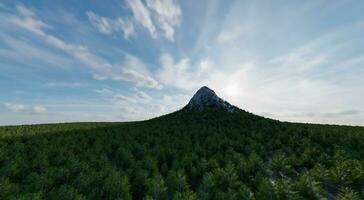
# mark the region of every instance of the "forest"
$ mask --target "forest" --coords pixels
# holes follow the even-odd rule
[[[229,112],[219,109],[210,108],[203,111],[182,110],[150,120],[137,122],[103,123],[75,123],[11,126],[0,127],[0,199],[75,199],[80,200],[87,199],[152,200],[203,200],[234,199],[239,200],[328,199],[349,200],[364,199],[364,127],[357,127],[290,123],[264,118],[244,111],[236,112]]]

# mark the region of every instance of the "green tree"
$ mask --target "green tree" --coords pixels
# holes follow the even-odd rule
[[[301,195],[306,198],[311,199],[321,199],[325,197],[327,197],[327,193],[324,189],[322,183],[313,179],[314,178],[310,176],[309,173],[303,173],[300,177],[300,178],[297,184],[297,187]]]
[[[214,191],[215,185],[215,183],[213,175],[210,171],[203,176],[202,182],[200,186],[198,194],[199,194],[199,199],[208,200],[206,199],[211,199]]]
[[[176,192],[173,197],[173,200],[196,200],[198,199],[196,194],[192,191],[188,190],[186,191],[180,192]]]
[[[71,186],[67,185],[61,185],[60,187],[54,188],[51,191],[48,196],[49,199],[53,199],[74,200],[86,200],[86,198],[81,194],[76,189]]]
[[[290,180],[286,179],[280,179],[276,181],[276,183],[274,187],[274,193],[276,198],[281,200],[286,199],[296,199],[294,200],[302,199],[302,198],[297,190],[295,190],[294,185]]]
[[[127,200],[131,199],[130,186],[129,182],[128,177],[119,171],[113,170],[111,170],[111,171],[105,179],[104,182],[102,189],[104,199],[120,199]]]
[[[10,182],[10,180],[6,178],[7,179],[0,179],[0,199],[10,199],[10,198],[13,194],[17,194],[17,193],[19,189],[17,185]]]
[[[163,199],[163,195],[164,196],[167,189],[163,178],[161,175],[157,174],[157,175],[147,179],[146,184],[146,195],[151,197],[156,200]]]
[[[358,194],[358,193],[353,190],[349,188],[345,188],[338,194],[337,199],[338,200],[359,200],[360,198]]]
[[[182,170],[174,171],[176,170],[170,170],[167,177],[166,181],[168,190],[168,195],[173,197],[175,192],[179,192],[181,193],[189,188],[189,184],[188,186],[186,175],[185,175]]]
[[[269,180],[265,178],[264,178],[262,179],[261,179],[258,185],[257,192],[256,190],[255,196],[257,200],[273,200],[274,198],[274,191],[273,186]]]

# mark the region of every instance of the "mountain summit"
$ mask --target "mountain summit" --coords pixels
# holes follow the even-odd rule
[[[216,108],[225,109],[226,111],[233,112],[238,111],[238,108],[230,104],[216,95],[216,93],[211,89],[205,86],[203,86],[197,91],[189,102],[185,107],[185,109],[202,110],[204,110],[208,108]]]

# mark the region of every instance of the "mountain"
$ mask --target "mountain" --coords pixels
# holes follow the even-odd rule
[[[192,98],[186,106],[175,112],[149,120],[137,122],[103,123],[79,123],[32,125],[28,126],[8,126],[0,127],[0,199],[193,199],[364,199],[364,127],[322,125],[282,122],[258,116],[238,108],[221,99],[210,88],[202,87]]]
[[[218,97],[214,91],[209,88],[205,86],[204,86],[198,90],[189,102],[185,107],[184,109],[190,109],[203,110],[210,107],[215,107],[223,109],[229,112],[235,112],[239,110],[237,107],[233,106],[219,97]]]

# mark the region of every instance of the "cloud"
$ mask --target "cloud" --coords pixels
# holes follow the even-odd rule
[[[157,72],[156,76],[157,76],[159,81],[163,84],[181,89],[188,90],[195,89],[206,83],[211,74],[215,73],[215,70],[211,61],[207,58],[202,59],[192,63],[189,58],[183,58],[176,62],[172,57],[172,56],[164,52],[160,57],[159,61],[161,66]]]
[[[126,96],[122,94],[116,94],[113,96],[113,100],[111,100],[115,103],[126,103],[124,102],[131,103],[135,103],[137,102],[135,98],[133,97]]]
[[[146,0],[147,5],[151,10],[154,14],[154,16],[158,25],[164,32],[165,37],[169,40],[172,41],[174,40],[174,34],[175,32],[174,27],[179,25],[181,20],[182,12],[180,6],[177,4],[172,0]]]
[[[292,52],[272,59],[271,62],[277,65],[279,65],[285,67],[290,67],[294,66],[295,71],[296,70],[306,70],[316,66],[319,66],[323,64],[328,61],[327,60],[326,55],[322,53],[318,53],[316,50],[317,48],[316,44],[309,44],[292,51]]]
[[[88,18],[92,25],[96,27],[101,33],[108,34],[112,34],[115,32],[122,32],[124,36],[125,39],[127,39],[131,36],[135,34],[134,25],[129,20],[121,18],[113,19],[101,16],[98,15],[91,11],[87,11],[86,14]]]
[[[152,101],[152,97],[145,92],[140,90],[136,88],[134,88],[134,92],[128,95],[123,94],[123,92],[111,90],[112,89],[102,88],[104,89],[96,90],[94,91],[108,98],[112,97],[112,102],[118,104],[127,102],[128,103],[145,103],[150,101],[151,99]]]
[[[325,113],[323,116],[323,117],[332,118],[347,116],[357,115],[361,113],[361,110],[355,109],[347,109],[349,110],[345,110],[338,112]]]
[[[123,72],[113,76],[113,79],[116,80],[124,80],[131,81],[137,83],[137,85],[151,87],[149,88],[161,89],[162,87],[156,80],[150,77],[146,76],[131,69],[124,69]]]
[[[358,115],[363,111],[356,109],[345,109],[347,110],[343,110],[335,112],[322,112],[318,111],[314,112],[288,112],[280,113],[279,115],[275,115],[270,113],[263,113],[269,115],[276,118],[284,117],[287,118],[322,118],[336,118],[349,117]]]
[[[124,62],[120,64],[117,66],[112,67],[110,70],[106,70],[101,73],[95,74],[94,77],[95,79],[100,80],[110,79],[113,80],[121,80],[133,82],[137,84],[139,86],[143,86],[156,89],[162,89],[163,87],[159,82],[150,76],[150,72],[146,68],[145,64],[136,57],[128,54],[126,54],[125,57]]]
[[[16,112],[21,112],[25,110],[25,106],[21,104],[16,104],[6,103],[3,105],[4,107],[7,111]]]
[[[230,32],[223,32],[218,35],[217,40],[220,43],[224,43],[234,41],[240,37],[241,33],[241,32],[232,31]]]
[[[24,16],[29,17],[34,17],[35,15],[31,10],[21,5],[17,5],[16,8],[19,13]]]
[[[49,82],[44,85],[47,87],[71,87],[73,88],[85,86],[87,85],[86,83],[76,82]]]
[[[43,113],[47,111],[47,108],[43,106],[39,105],[37,105],[33,107],[33,112],[37,114]]]
[[[174,41],[175,28],[179,26],[182,16],[182,12],[180,7],[175,1],[171,0],[153,0],[155,1],[147,0],[145,5],[141,0],[127,0],[126,2],[132,11],[134,19],[149,31],[150,34],[153,39],[158,39],[158,30],[162,30],[164,37],[170,41]]]
[[[17,113],[35,114],[39,114],[44,113],[47,111],[47,108],[41,105],[30,106],[26,106],[22,104],[4,103],[3,105],[3,109],[4,107],[6,111]]]
[[[149,101],[153,98],[150,96],[146,93],[140,90],[136,89],[135,90],[135,97],[142,100],[147,101]]]
[[[14,22],[13,23],[30,31],[34,33],[42,36],[45,35],[43,29],[48,27],[44,22],[35,18],[35,16],[34,12],[33,12],[27,8],[21,5],[17,5],[16,8],[19,13],[23,18],[20,18],[16,16],[11,17],[10,20]]]
[[[163,86],[150,76],[148,71],[140,59],[126,53],[124,62],[120,64],[113,64],[102,58],[94,54],[85,46],[77,45],[70,43],[68,43],[61,39],[44,31],[44,28],[49,27],[42,21],[37,19],[35,13],[23,6],[19,5],[16,8],[21,16],[16,16],[12,15],[11,19],[14,24],[27,30],[41,37],[48,44],[56,48],[61,50],[70,55],[79,62],[93,70],[94,78],[98,80],[104,80],[108,79],[115,80],[121,80],[133,82],[139,86],[149,87],[150,88],[161,89]],[[139,70],[143,68],[143,72]]]
[[[103,89],[98,89],[94,91],[97,93],[105,96],[112,95],[114,92],[112,90],[105,88],[101,88]]]
[[[136,21],[138,22],[147,29],[152,37],[152,38],[156,39],[157,37],[156,27],[154,25],[151,17],[151,13],[150,12],[140,0],[126,0],[127,5],[130,7],[133,13],[133,15]]]
[[[174,41],[175,32],[175,28],[179,26],[181,21],[182,16],[182,12],[180,6],[173,0],[159,0],[153,1],[147,0],[146,4],[140,0],[126,0],[127,7],[131,9],[133,16],[133,21],[130,20],[123,17],[113,19],[98,15],[91,11],[87,11],[86,14],[91,24],[95,27],[102,33],[110,35],[116,32],[123,32],[125,40],[131,36],[136,34],[135,29],[135,24],[137,23],[146,28],[153,39],[158,39],[160,34],[157,32],[162,31],[165,38],[170,41]]]
[[[24,38],[20,38],[1,33],[0,34],[0,42],[4,43],[4,48],[0,49],[0,57],[3,61],[7,60],[11,60],[24,65],[31,65],[38,64],[38,65],[62,67],[69,66],[71,62],[66,56],[55,53],[46,48],[44,48],[38,45],[34,44],[30,42]]]
[[[113,110],[120,114],[118,114],[118,118],[125,120],[138,120],[147,119],[172,112],[178,109],[183,107],[188,101],[190,97],[189,95],[179,94],[168,95],[164,94],[155,94],[152,96],[149,92],[141,90],[137,88],[132,89],[130,92],[116,90],[114,89],[103,88],[99,90],[95,91],[103,96],[109,103],[108,105],[112,105],[114,106]]]
[[[87,11],[86,14],[90,22],[101,32],[107,34],[111,34],[113,31],[112,25],[110,24],[110,20],[104,17],[99,16],[94,13],[91,11]]]

